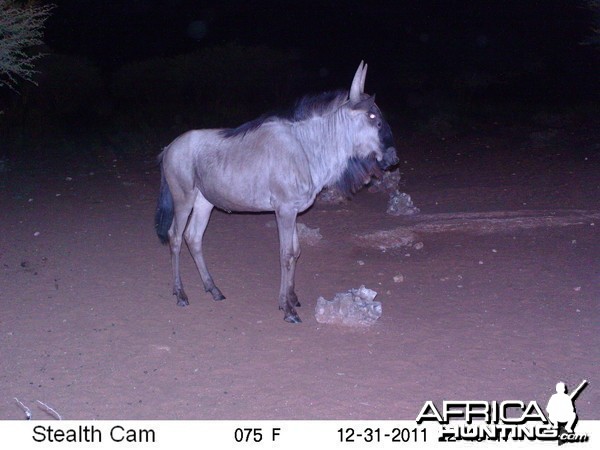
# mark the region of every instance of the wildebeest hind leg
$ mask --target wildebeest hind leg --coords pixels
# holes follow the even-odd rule
[[[185,232],[185,238],[196,265],[203,281],[204,287],[206,292],[210,292],[215,301],[223,300],[225,297],[215,284],[208,270],[203,256],[202,243],[204,233],[208,224],[213,207],[200,193],[197,194],[193,209],[192,214]]]
[[[187,203],[182,202],[181,204],[175,207],[175,211],[174,218],[168,233],[169,237],[169,244],[171,252],[171,256],[173,276],[173,293],[176,297],[178,306],[185,306],[189,305],[189,301],[182,284],[180,273],[180,252],[181,248],[183,231],[192,207],[191,202]]]

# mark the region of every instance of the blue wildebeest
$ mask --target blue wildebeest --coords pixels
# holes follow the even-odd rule
[[[161,184],[156,216],[156,230],[161,241],[170,245],[174,281],[173,292],[180,307],[189,304],[180,276],[180,251],[184,236],[203,281],[205,289],[217,301],[225,298],[214,282],[207,268],[202,251],[202,240],[213,207],[230,212],[275,211],[279,236],[281,279],[278,304],[287,322],[296,323],[301,321],[295,308],[300,306],[294,287],[295,266],[300,253],[295,217],[312,205],[316,196],[324,187],[336,186],[348,194],[356,191],[375,173],[397,163],[391,130],[375,103],[375,98],[363,92],[367,68],[361,61],[349,91],[336,91],[301,99],[288,115],[264,116],[232,129],[210,129],[189,131],[175,139],[159,156],[161,164]]]

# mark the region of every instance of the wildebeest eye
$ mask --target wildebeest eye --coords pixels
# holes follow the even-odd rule
[[[374,120],[378,118],[378,116],[374,113],[369,113],[369,115],[368,115],[371,120]],[[376,125],[379,130],[382,126],[382,122],[381,120],[377,120]]]

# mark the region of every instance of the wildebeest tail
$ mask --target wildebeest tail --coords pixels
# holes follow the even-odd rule
[[[162,244],[167,244],[169,241],[168,232],[172,223],[174,215],[174,209],[173,198],[167,182],[161,162],[161,180],[159,196],[155,216],[155,226],[156,232]]]

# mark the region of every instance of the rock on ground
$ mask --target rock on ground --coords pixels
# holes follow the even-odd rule
[[[375,248],[384,251],[392,249],[397,249],[405,247],[414,247],[419,250],[424,245],[419,241],[419,237],[416,233],[405,227],[398,227],[391,230],[383,230],[364,234],[356,235],[358,245],[364,248]]]
[[[373,300],[378,293],[362,285],[357,289],[352,289],[344,293],[339,293],[335,295],[334,299],[328,300],[323,297],[318,297],[315,312],[315,318],[319,323],[338,324],[349,326],[369,326],[375,323],[382,313],[382,307],[380,302]]]

